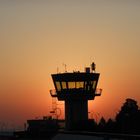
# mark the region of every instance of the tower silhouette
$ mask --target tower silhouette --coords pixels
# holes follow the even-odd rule
[[[66,125],[65,126],[67,130],[70,130],[74,128],[76,124],[77,125],[80,124],[80,123],[88,121],[88,100],[94,100],[95,96],[100,96],[101,94],[101,90],[98,90],[98,92],[96,92],[97,90],[96,89],[100,73],[95,73],[95,65],[93,62],[90,69],[90,67],[85,68],[85,72],[75,72],[71,73],[65,72],[66,73],[51,74],[55,88],[55,92],[54,93],[51,89],[50,92],[50,93],[53,98],[57,97],[59,101],[65,101],[65,121]]]

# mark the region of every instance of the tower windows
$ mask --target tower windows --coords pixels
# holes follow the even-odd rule
[[[72,89],[81,89],[90,91],[91,90],[95,90],[97,81],[68,81],[70,82],[62,81],[55,81],[55,83],[57,91],[65,90]]]

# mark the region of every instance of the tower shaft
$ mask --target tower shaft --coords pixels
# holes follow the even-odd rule
[[[68,130],[76,128],[74,127],[76,126],[82,122],[86,122],[88,119],[88,100],[84,99],[86,100],[65,100],[65,112],[66,128]]]

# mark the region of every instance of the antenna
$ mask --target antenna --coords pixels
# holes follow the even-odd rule
[[[59,72],[59,67],[57,67],[57,75]]]
[[[56,111],[57,107],[56,98],[52,98],[52,111],[49,112],[52,113],[53,118],[57,119],[55,118],[57,118],[56,115],[57,117]]]
[[[96,65],[93,61],[91,65],[91,70],[95,72],[96,66]]]
[[[62,65],[64,66],[65,72],[67,72],[67,65],[63,63]]]
[[[57,105],[57,99],[56,98],[52,98],[52,111],[49,112],[53,115],[51,116],[55,119],[58,119],[61,115],[61,109],[57,107],[58,103]]]

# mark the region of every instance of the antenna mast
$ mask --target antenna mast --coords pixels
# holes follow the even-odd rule
[[[67,65],[63,63],[64,69],[66,73],[67,71]]]

